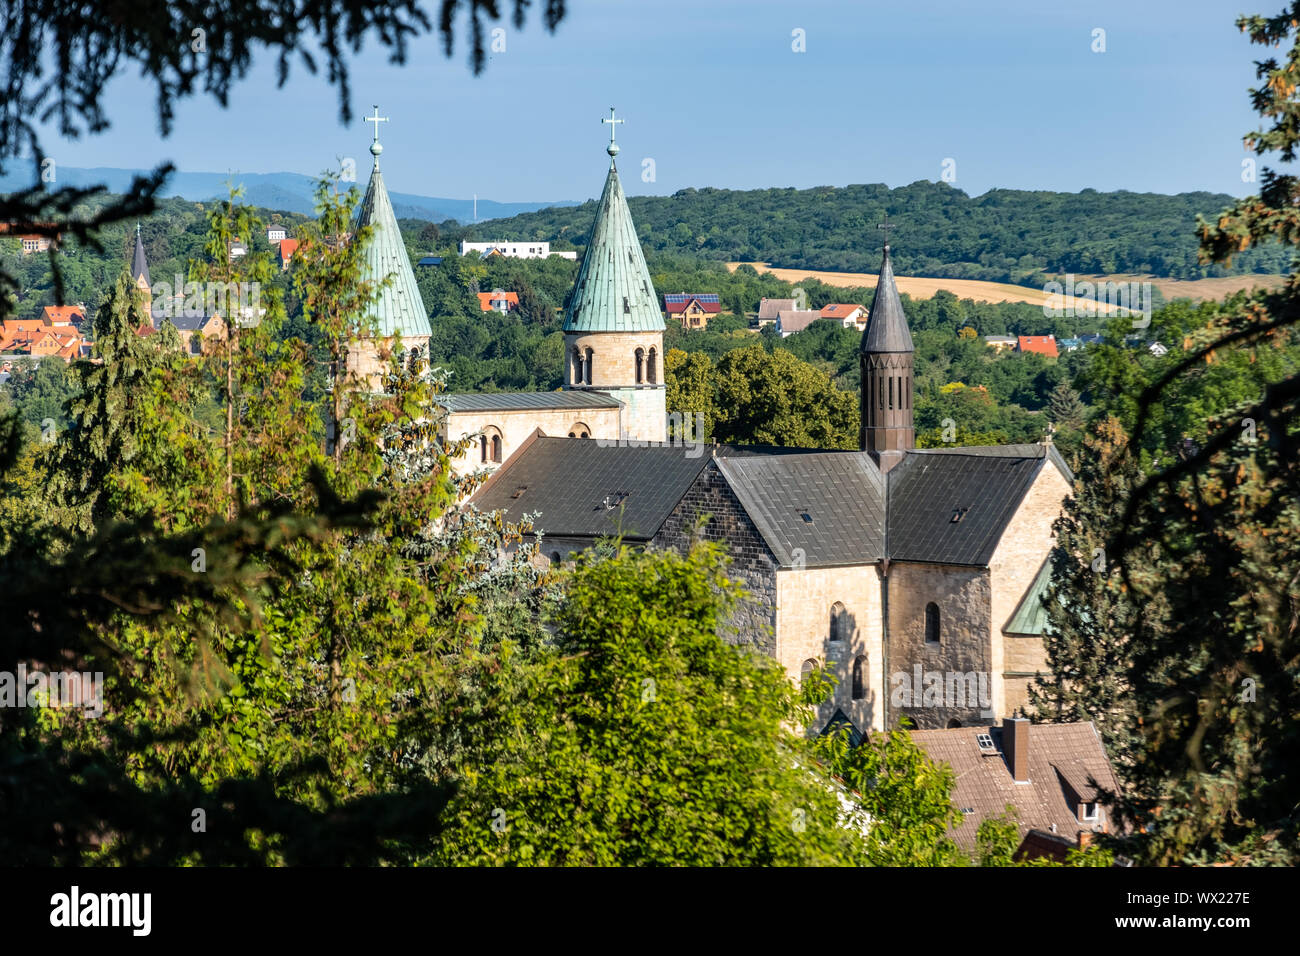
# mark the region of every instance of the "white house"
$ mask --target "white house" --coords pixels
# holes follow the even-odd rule
[[[573,251],[561,252],[551,252],[549,242],[539,241],[504,242],[473,242],[461,241],[460,246],[460,255],[464,256],[472,252],[478,253],[482,259],[495,255],[526,259],[543,259],[553,255],[572,260],[577,260],[577,253]]]

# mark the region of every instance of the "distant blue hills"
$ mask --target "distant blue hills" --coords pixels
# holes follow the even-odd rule
[[[244,202],[250,205],[310,215],[313,211],[313,195],[316,181],[313,177],[291,172],[257,173],[177,172],[172,175],[159,195],[183,198],[198,202],[227,197],[229,181],[245,186]],[[453,219],[463,224],[474,222],[474,200],[433,197],[389,191],[397,217],[425,219],[437,222]],[[103,184],[113,193],[126,193],[135,176],[146,174],[147,170],[102,167],[86,168],[58,166],[58,185],[84,187]],[[507,217],[555,206],[577,206],[578,202],[570,200],[547,202],[500,202],[480,198],[477,202],[478,221]],[[10,192],[29,187],[32,179],[30,168],[20,164],[18,169],[0,177],[0,192]],[[358,188],[364,190],[366,176],[358,172]]]

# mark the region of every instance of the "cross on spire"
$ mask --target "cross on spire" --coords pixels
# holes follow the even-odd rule
[[[601,119],[601,124],[610,124],[611,128],[611,138],[607,151],[612,158],[620,151],[615,141],[616,125],[625,123],[625,119],[615,119],[615,108],[611,105],[610,112],[610,117]]]
[[[374,123],[374,137],[370,150],[374,156],[378,157],[382,151],[382,147],[379,143],[378,131],[379,127],[379,123],[389,121],[389,118],[380,116],[378,106],[374,104],[374,115],[370,117],[365,117],[364,121]]]
[[[883,230],[884,234],[884,243],[887,248],[889,244],[889,230],[896,227],[889,222],[887,212],[884,216],[884,222],[877,225],[878,229]]]

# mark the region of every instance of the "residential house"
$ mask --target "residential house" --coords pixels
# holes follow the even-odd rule
[[[488,258],[496,255],[515,258],[530,259],[545,259],[552,255],[571,260],[577,260],[577,253],[573,251],[561,252],[551,252],[550,242],[536,241],[504,242],[500,241],[490,242],[473,242],[461,241],[460,246],[460,255],[465,256],[471,253],[476,253],[482,258]]]
[[[282,238],[277,245],[277,252],[282,271],[286,270],[290,267],[293,256],[297,251],[301,240],[288,238]]]
[[[956,775],[952,799],[963,816],[951,834],[961,848],[971,854],[976,849],[976,833],[983,820],[1002,816],[1010,806],[1022,841],[1016,858],[1047,856],[1063,860],[1069,849],[1086,847],[1097,834],[1116,832],[1102,801],[1104,793],[1117,793],[1120,787],[1093,723],[1032,724],[1024,718],[1008,718],[998,727],[968,727],[911,731],[910,737],[934,762],[949,765]]]
[[[1058,353],[1056,341],[1053,335],[1028,336],[1022,335],[1017,337],[1017,351],[1021,353],[1036,353],[1056,357]]]
[[[865,330],[867,315],[865,307],[856,304],[832,303],[823,307],[820,312],[822,318],[834,320],[840,322],[844,328],[855,328],[859,331]]]
[[[987,335],[982,338],[986,345],[992,348],[997,352],[1001,352],[1005,350],[1016,346],[1017,340],[1015,336],[1005,335]]]
[[[286,227],[280,224],[272,224],[267,227],[267,243],[273,246],[288,238],[288,231]]]
[[[517,309],[519,305],[518,294],[514,292],[506,292],[499,289],[495,289],[491,292],[477,294],[482,312],[495,311],[505,314],[510,311]]]
[[[670,319],[676,319],[684,330],[699,329],[706,328],[708,320],[721,311],[719,294],[695,294],[677,293],[664,295],[664,309]]]
[[[783,310],[794,310],[796,306],[796,299],[775,299],[761,298],[757,318],[757,324],[760,329],[767,325],[774,325],[777,321],[779,312]]]
[[[781,310],[777,313],[776,330],[780,336],[784,338],[803,330],[813,323],[821,318],[821,313],[816,310],[795,310]]]

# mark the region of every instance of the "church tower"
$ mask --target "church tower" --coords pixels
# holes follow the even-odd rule
[[[589,240],[563,322],[566,362],[565,389],[600,391],[623,402],[622,438],[640,441],[665,442],[667,427],[663,356],[664,320],[620,182],[614,159],[619,151],[614,139],[615,124],[622,123],[611,108],[611,117],[601,122],[611,124],[611,139],[607,149],[611,162]]]
[[[137,287],[145,296],[146,310],[151,316],[152,322],[152,294],[150,274],[141,235],[140,226],[138,222],[131,268],[131,277]]]
[[[376,389],[386,367],[379,357],[380,343],[391,345],[394,336],[400,335],[402,348],[418,347],[427,350],[431,326],[380,170],[380,156],[383,150],[378,137],[378,124],[389,120],[379,116],[377,105],[374,116],[364,120],[375,123],[374,139],[369,149],[375,161],[358,216],[356,227],[371,226],[371,238],[366,248],[361,278],[378,284],[391,275],[393,280],[380,290],[379,297],[370,307],[377,322],[378,340],[362,337],[359,355],[349,356],[349,367]]]
[[[883,261],[873,303],[860,346],[860,449],[870,452],[884,473],[901,461],[906,451],[915,447],[913,419],[913,345],[892,270],[886,220]]]

